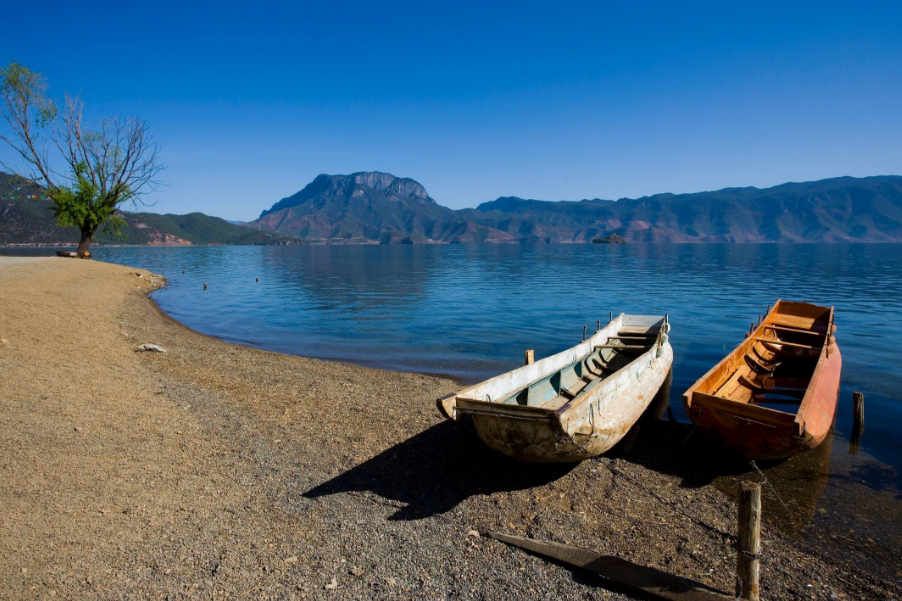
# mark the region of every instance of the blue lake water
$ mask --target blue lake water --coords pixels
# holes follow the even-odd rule
[[[674,353],[672,411],[684,420],[679,395],[742,340],[752,321],[779,297],[836,306],[837,339],[844,359],[837,432],[848,436],[852,426],[851,392],[856,389],[865,393],[867,414],[866,447],[889,463],[902,466],[902,450],[897,429],[902,421],[902,245],[423,245],[368,246],[96,248],[96,258],[143,267],[168,276],[170,285],[152,296],[169,315],[198,331],[228,340],[266,349],[393,369],[447,374],[473,382],[521,365],[525,349],[535,349],[537,357],[550,355],[581,341],[583,324],[594,330],[599,319],[605,324],[610,313],[670,314]]]
[[[472,382],[520,366],[525,349],[535,349],[537,358],[557,352],[581,341],[583,325],[594,331],[597,321],[607,322],[609,312],[669,314],[672,325],[671,341],[675,352],[670,403],[675,418],[685,420],[679,395],[742,340],[751,323],[779,298],[836,306],[837,341],[843,354],[842,384],[832,451],[831,472],[845,474],[834,481],[862,483],[890,500],[899,500],[902,453],[898,431],[902,418],[902,245],[626,245],[520,245],[95,248],[98,259],[146,268],[168,276],[169,285],[152,296],[163,310],[192,329],[230,341],[271,350],[392,369],[447,374]],[[852,390],[866,394],[866,424],[860,455],[850,458],[846,450],[852,426]],[[837,490],[834,501],[839,505],[850,501]]]

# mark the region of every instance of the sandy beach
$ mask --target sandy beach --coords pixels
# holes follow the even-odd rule
[[[711,451],[684,428],[654,420],[644,420],[612,454],[576,465],[538,466],[514,463],[487,450],[467,425],[444,422],[433,401],[458,387],[450,379],[378,370],[273,353],[225,343],[194,332],[165,316],[146,295],[163,284],[163,278],[145,270],[92,261],[0,257],[0,598],[120,598],[565,599],[634,599],[617,585],[468,533],[499,531],[587,547],[733,592],[735,568],[736,507],[729,496],[691,471]],[[767,599],[881,599],[902,597],[898,578],[855,570],[854,558],[810,547],[766,524],[763,535],[762,596]],[[144,343],[161,345],[167,353],[134,352]]]

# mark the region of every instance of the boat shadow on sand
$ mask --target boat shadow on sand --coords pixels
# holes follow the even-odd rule
[[[381,497],[404,503],[389,520],[418,520],[447,512],[471,496],[513,491],[541,486],[557,480],[575,468],[577,464],[528,464],[519,462],[488,449],[478,437],[470,420],[455,422],[443,421],[390,448],[373,458],[307,491],[303,496],[310,499],[353,491],[369,491]]]
[[[607,457],[621,459],[656,472],[680,478],[680,487],[692,489],[712,485],[735,498],[740,481],[766,482],[762,492],[769,506],[768,519],[779,524],[784,531],[796,532],[813,518],[820,497],[830,477],[830,460],[834,436],[830,432],[823,443],[809,452],[784,460],[753,463],[742,458],[712,441],[691,424],[677,422],[667,416],[669,391],[666,386],[661,388],[664,398],[656,398],[647,411],[621,442],[608,453]]]
[[[369,460],[305,492],[302,496],[311,499],[347,492],[368,492],[402,504],[389,520],[417,520],[448,512],[471,496],[528,489],[549,484],[577,468],[578,463],[542,464],[521,463],[491,450],[480,440],[470,420],[465,418],[455,422],[443,421],[386,450]],[[680,478],[680,487],[696,488],[738,479],[761,479],[754,467],[720,448],[688,424],[668,420],[669,378],[648,409],[620,443],[602,457],[621,459],[653,471]]]

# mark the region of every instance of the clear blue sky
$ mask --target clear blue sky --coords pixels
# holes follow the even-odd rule
[[[419,180],[441,204],[460,209],[507,194],[542,199],[616,198],[751,185],[760,187],[839,175],[902,174],[902,5],[898,2],[735,3],[721,2],[625,3],[308,2],[256,3],[25,2],[5,11],[0,26],[0,62],[19,61],[46,75],[54,93],[80,90],[92,113],[119,112],[146,117],[162,147],[169,187],[153,196],[157,212],[201,211],[233,219],[248,219],[306,185],[316,174],[379,170]]]

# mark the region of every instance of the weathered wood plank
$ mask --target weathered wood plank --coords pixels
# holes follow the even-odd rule
[[[646,350],[647,347],[643,345],[622,345],[606,344],[601,345],[597,345],[593,348],[598,349],[610,349],[633,350]]]
[[[819,350],[823,347],[819,346],[814,346],[783,341],[778,339],[772,339],[761,337],[756,337],[756,340],[761,342],[768,343],[774,345],[788,346],[798,348],[810,350]]]
[[[777,425],[792,425],[794,421],[794,415],[783,412],[717,397],[697,392],[693,392],[693,402],[714,409],[737,414],[750,419]]]
[[[823,335],[823,333],[810,330],[788,327],[777,325],[765,325],[765,329],[776,331],[781,331],[791,333],[795,333],[799,334],[817,336],[819,337]]]

